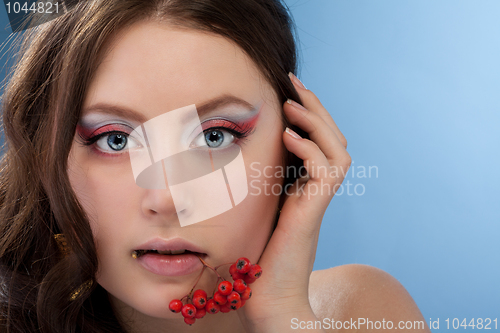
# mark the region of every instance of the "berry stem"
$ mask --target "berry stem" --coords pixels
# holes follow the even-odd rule
[[[199,275],[194,285],[191,290],[188,294],[189,295],[191,295],[193,292],[197,284],[201,278],[206,267],[207,266],[203,266],[202,270]]]
[[[207,263],[199,256],[198,257],[200,261],[201,261],[204,266],[204,267],[208,267],[210,269],[216,274],[218,278],[220,278],[224,279],[224,278],[220,276],[220,274],[215,270],[217,269],[213,267]]]

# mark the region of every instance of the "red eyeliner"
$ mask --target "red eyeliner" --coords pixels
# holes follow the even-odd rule
[[[82,139],[86,139],[90,138],[91,133],[92,135],[91,129],[80,125],[81,124],[77,124],[76,131]]]
[[[114,154],[107,153],[97,148],[94,144],[103,136],[122,133],[128,137],[132,130],[129,126],[121,124],[108,124],[96,129],[77,124],[76,130],[85,145],[90,146],[94,153],[108,157],[119,157],[122,153],[112,153]],[[238,139],[242,139],[250,134],[256,125],[260,112],[257,112],[255,115],[243,121],[237,122],[230,121],[222,118],[212,119],[206,121],[201,124],[202,132],[211,129],[223,129],[229,131]]]
[[[208,120],[202,123],[202,130],[204,131],[211,128],[222,128],[231,129],[243,134],[248,134],[255,126],[258,119],[259,113],[246,120],[241,122],[234,122],[223,119],[214,119]]]
[[[76,129],[78,133],[85,141],[90,140],[95,137],[103,133],[112,132],[123,132],[127,134],[130,134],[130,127],[125,125],[117,124],[109,124],[101,127],[95,130],[82,126],[78,124]]]
[[[95,145],[96,141],[100,139],[100,137],[114,133],[122,133],[127,136],[131,133],[131,129],[129,126],[121,124],[111,124],[105,125],[97,129],[86,127],[78,124],[76,130],[78,134],[83,141],[86,146],[90,146],[92,152],[99,155],[109,158],[119,158],[123,156],[123,153],[107,153],[99,149]]]

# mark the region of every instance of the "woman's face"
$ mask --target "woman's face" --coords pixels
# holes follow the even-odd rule
[[[267,167],[266,175],[271,177],[271,168],[281,166],[285,148],[282,144],[281,105],[271,87],[248,56],[236,45],[222,37],[193,30],[174,28],[160,23],[139,22],[121,32],[112,42],[90,85],[69,158],[68,172],[72,186],[90,221],[97,248],[99,263],[97,282],[109,292],[113,304],[138,311],[148,316],[165,318],[178,317],[167,310],[170,300],[187,295],[203,266],[194,254],[149,254],[135,259],[131,256],[134,250],[145,249],[181,250],[187,248],[200,253],[206,262],[214,266],[231,262],[242,256],[248,257],[252,262],[257,262],[271,234],[279,197],[269,194],[273,184],[282,184],[282,179],[267,177],[257,171]],[[198,115],[204,129],[218,127],[210,143],[214,150],[237,146],[241,149],[249,185],[247,197],[232,209],[201,222],[181,227],[170,189],[149,189],[138,186],[135,181],[128,150],[138,146],[136,141],[126,136],[143,123],[158,116],[188,105],[200,106],[216,101],[225,103],[210,103],[218,106]],[[197,287],[212,291],[215,284],[215,274],[206,269]],[[247,137],[230,136],[231,128],[246,127]],[[175,129],[191,138],[197,129],[178,125]],[[212,194],[208,188],[201,188],[202,194],[208,196]],[[195,142],[206,139],[201,132]],[[228,272],[228,266],[223,266],[220,272]],[[252,112],[249,105],[257,107]]]

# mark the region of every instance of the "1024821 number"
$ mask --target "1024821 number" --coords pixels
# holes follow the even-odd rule
[[[37,3],[33,2],[30,6],[27,1],[23,2],[9,2],[5,3],[6,8],[8,14],[14,13],[15,14],[23,13],[28,14],[30,11],[34,14],[38,13],[39,14],[48,14],[59,13],[59,3],[57,2],[54,3],[50,2],[44,2],[42,1]]]
[[[485,330],[493,329],[498,330],[498,325],[497,318],[493,319],[489,318],[472,318],[468,320],[466,318],[462,319],[456,318],[447,318],[445,321],[448,329],[452,328],[453,329],[457,329],[461,328],[466,329],[487,329]]]

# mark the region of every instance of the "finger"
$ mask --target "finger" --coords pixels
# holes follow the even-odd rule
[[[306,88],[300,81],[293,73],[289,73],[289,76],[293,84],[303,103],[304,107],[311,110],[316,113],[330,126],[337,136],[344,147],[347,148],[347,141],[345,137],[336,124],[329,112],[324,107],[319,100],[316,95]]]
[[[328,160],[331,165],[339,164],[348,154],[339,139],[330,126],[317,114],[302,107],[296,102],[290,100],[285,103],[284,104],[283,108],[288,119],[291,123],[299,127],[308,133],[312,141],[313,141],[317,144]]]
[[[291,193],[297,197],[307,197],[307,199],[301,199],[308,201],[314,197],[323,197],[326,199],[319,202],[327,205],[334,193],[333,185],[338,182],[342,181],[343,177],[336,177],[331,171],[331,165],[323,152],[316,143],[310,140],[298,137],[296,133],[287,128],[283,136],[283,140],[285,145],[288,150],[304,161],[304,166],[308,174],[309,178],[302,191],[297,191],[299,194]],[[326,186],[326,191],[318,191],[318,185]],[[300,184],[300,179],[295,182]],[[295,186],[296,191],[299,185]]]
[[[298,137],[296,133],[287,128],[283,135],[283,141],[287,149],[300,158],[304,160],[304,166],[307,171],[309,179],[305,184],[301,183],[301,179],[297,179],[291,187],[286,188],[286,196],[281,210],[280,219],[278,223],[279,230],[283,230],[289,235],[295,235],[296,239],[305,240],[309,243],[320,227],[323,214],[330,202],[336,188],[334,184],[342,180],[334,179],[328,171],[330,165],[323,153],[313,141]],[[319,223],[311,223],[311,221],[316,221]]]

